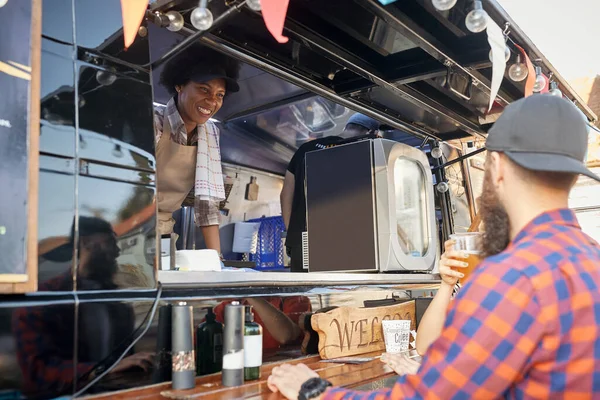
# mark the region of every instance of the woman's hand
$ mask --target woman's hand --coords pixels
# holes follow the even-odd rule
[[[468,255],[459,251],[454,250],[455,240],[449,240],[445,242],[445,251],[440,260],[439,271],[443,283],[453,287],[457,284],[458,280],[464,277],[464,274],[452,268],[464,268],[468,267],[468,263],[464,262],[468,257]]]
[[[420,363],[409,358],[404,354],[394,354],[384,353],[381,357],[380,361],[384,363],[394,370],[395,373],[399,375],[411,375],[416,374],[420,367]]]

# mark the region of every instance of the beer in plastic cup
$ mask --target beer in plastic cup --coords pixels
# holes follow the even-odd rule
[[[460,280],[463,282],[468,279],[468,278],[481,260],[480,255],[480,241],[483,234],[473,232],[471,233],[459,233],[451,235],[450,239],[455,241],[454,250],[468,254],[468,259],[461,259],[459,260],[465,262],[469,265],[465,268],[452,268],[464,274],[464,277]]]

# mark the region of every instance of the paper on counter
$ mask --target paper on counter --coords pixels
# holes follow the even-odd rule
[[[221,261],[218,252],[214,250],[207,249],[205,250],[178,250],[176,253],[176,264],[179,270],[186,271],[221,271]]]
[[[491,90],[488,111],[491,110],[493,104],[499,91],[504,75],[506,67],[505,51],[506,43],[502,29],[490,18],[488,18],[488,23],[486,31],[492,54],[492,75]]]

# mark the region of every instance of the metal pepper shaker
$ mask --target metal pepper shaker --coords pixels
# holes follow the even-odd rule
[[[190,389],[195,387],[195,377],[196,373],[195,362],[195,353],[193,343],[193,308],[184,302],[180,302],[172,307],[172,388],[176,390],[183,389]]]

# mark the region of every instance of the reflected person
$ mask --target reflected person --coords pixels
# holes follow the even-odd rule
[[[87,383],[112,362],[115,354],[119,355],[129,343],[133,331],[134,315],[130,305],[118,302],[81,303],[77,320],[73,305],[55,305],[17,309],[13,315],[13,331],[16,342],[18,362],[23,376],[23,393],[33,398],[48,398],[72,392],[75,373],[80,385]],[[78,287],[87,289],[106,290],[116,289],[114,278],[117,271],[117,258],[119,254],[115,235],[110,224],[100,218],[80,217],[78,231]],[[115,374],[134,368],[149,369],[153,358],[151,353],[139,353],[123,359],[110,374]],[[70,271],[40,284],[39,291],[73,291],[73,277]],[[74,344],[76,340],[73,326],[78,322],[77,363],[74,363]],[[75,229],[73,229],[67,247],[74,248]]]

